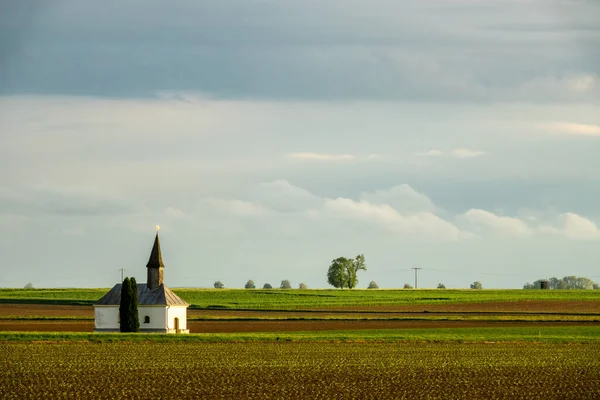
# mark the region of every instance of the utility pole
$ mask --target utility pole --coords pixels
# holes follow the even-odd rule
[[[416,270],[415,271],[415,289],[419,288],[418,287],[418,270],[423,269],[421,268],[413,267],[412,269]]]
[[[119,269],[121,272],[121,282],[123,282],[124,278],[123,279],[124,268]]]

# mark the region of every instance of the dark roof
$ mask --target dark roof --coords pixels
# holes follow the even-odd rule
[[[138,305],[182,305],[188,306],[190,305],[174,293],[167,287],[163,284],[153,290],[148,289],[146,284],[137,284],[138,296]],[[95,305],[120,305],[121,293],[122,284],[116,284],[111,290],[95,303]]]
[[[161,253],[159,237],[158,236],[158,232],[157,232],[151,252],[149,260],[146,267],[149,268],[158,268],[163,267],[164,269],[164,266]]]

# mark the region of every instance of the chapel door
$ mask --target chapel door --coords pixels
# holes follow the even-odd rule
[[[179,318],[175,317],[177,318],[174,318],[174,327],[177,334],[179,331]]]

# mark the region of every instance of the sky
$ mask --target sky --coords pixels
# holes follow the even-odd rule
[[[156,225],[160,225],[166,284],[171,287],[211,287],[217,279],[230,288],[242,288],[248,279],[277,286],[286,278],[294,287],[327,288],[326,270],[334,258],[365,254],[367,269],[359,274],[359,288],[374,280],[383,289],[414,285],[414,268],[419,268],[418,287],[467,288],[476,280],[486,288],[519,288],[538,279],[574,275],[600,280],[600,30],[600,2],[593,0],[309,0],[301,2],[286,0],[106,0],[98,3],[75,0],[0,0],[0,287],[110,287],[120,280],[121,270],[143,283]]]

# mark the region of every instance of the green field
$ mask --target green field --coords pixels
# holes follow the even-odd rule
[[[273,342],[283,341],[288,342],[387,342],[409,341],[426,342],[545,342],[568,343],[595,343],[600,345],[600,325],[596,324],[588,326],[559,326],[462,328],[368,330],[344,331],[277,332],[204,334],[175,335],[153,334],[92,333],[46,332],[0,332],[0,342],[33,342],[37,341],[58,342],[62,341],[102,343],[109,342]]]
[[[362,307],[413,304],[445,304],[468,303],[531,301],[549,300],[562,301],[568,300],[585,301],[600,301],[600,290],[439,290],[435,289],[423,290],[368,290],[364,289],[346,290],[325,289],[317,290],[292,290],[200,289],[174,288],[174,292],[194,307],[206,309],[215,308],[231,309],[282,310],[329,308],[358,306]],[[99,289],[0,289],[0,302],[54,304],[92,304],[107,292],[108,288]]]
[[[270,342],[236,343],[169,342],[69,343],[0,342],[0,399],[81,398],[244,399],[337,399],[341,398],[384,399],[574,399],[580,400],[600,398],[600,346],[596,343],[565,344],[548,343],[370,342],[361,343],[325,342]]]

